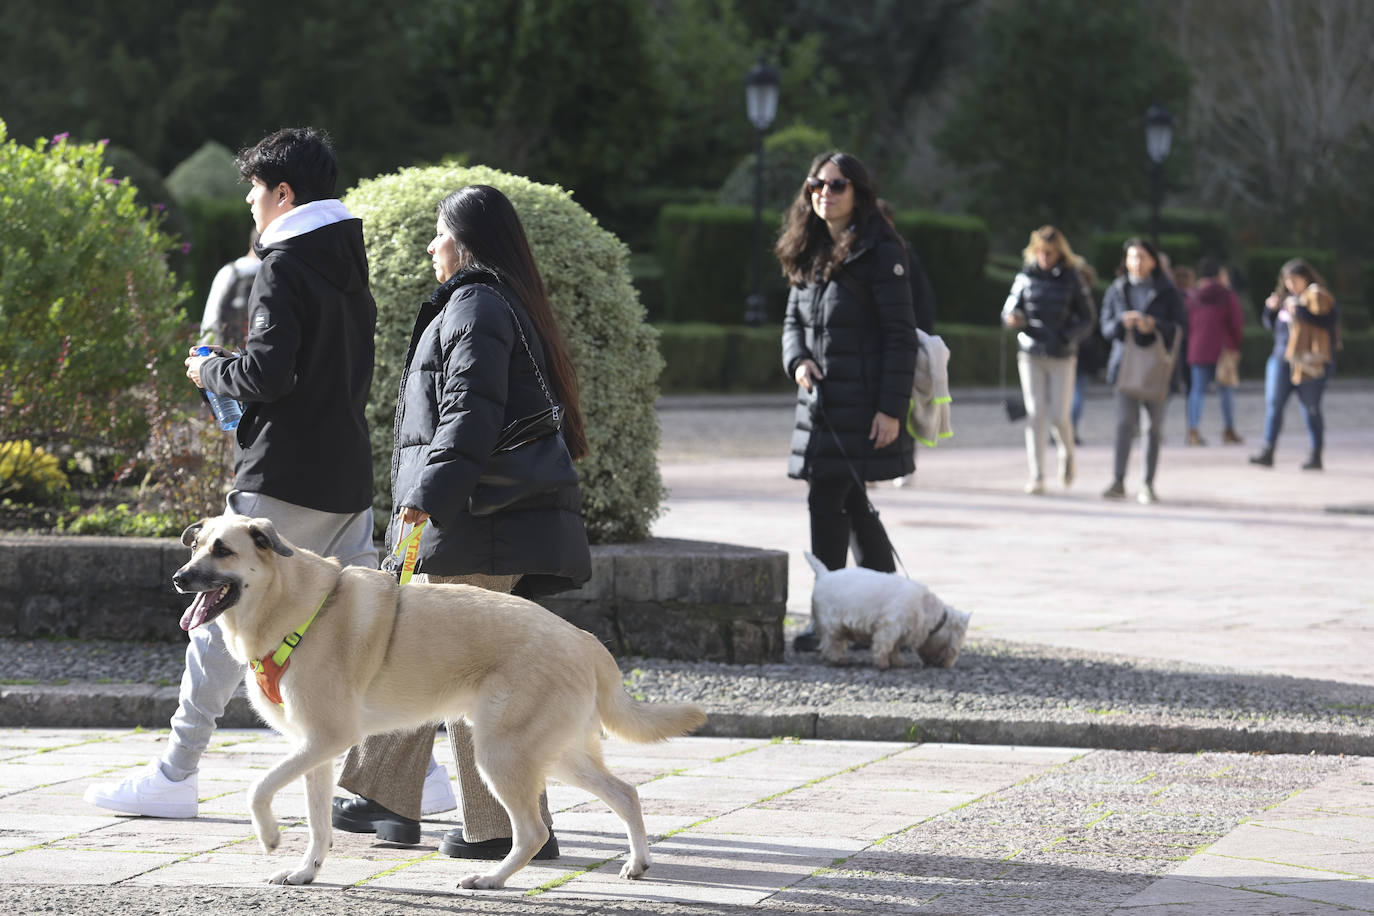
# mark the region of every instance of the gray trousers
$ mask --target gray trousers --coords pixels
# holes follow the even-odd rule
[[[1142,407],[1147,417],[1147,424],[1145,430],[1145,457],[1144,482],[1153,485],[1163,433],[1163,423],[1167,398],[1156,401],[1144,401],[1129,397],[1117,391],[1115,395],[1117,411],[1117,426],[1114,459],[1114,481],[1124,481],[1132,441],[1136,434]]]
[[[337,784],[348,791],[371,800],[404,817],[419,819],[424,779],[435,741],[435,726],[426,725],[412,731],[372,735],[349,751]],[[453,753],[459,784],[464,839],[471,843],[512,836],[512,830],[505,810],[489,790],[477,769],[471,729],[463,719],[451,719],[444,722]],[[452,577],[416,574],[411,581],[419,583],[472,585],[509,594],[518,580],[518,576],[491,576],[478,574]],[[552,830],[553,823],[546,792],[540,794],[540,812],[545,826]]]
[[[1073,466],[1075,445],[1071,411],[1076,378],[1076,356],[1057,358],[1018,352],[1017,361],[1024,402],[1027,412],[1025,436],[1030,479],[1041,483],[1044,479],[1043,463],[1050,428],[1055,429],[1061,469]]]
[[[160,763],[164,776],[177,782],[195,773],[220,717],[245,675],[245,668],[228,653],[219,625],[213,621],[191,631],[178,700],[178,708],[171,721],[171,736]],[[233,490],[227,496],[226,513],[269,518],[283,537],[296,545],[319,554],[338,558],[343,564],[377,568],[379,559],[373,542],[373,521],[371,508],[352,514],[330,513],[298,506],[263,494]]]

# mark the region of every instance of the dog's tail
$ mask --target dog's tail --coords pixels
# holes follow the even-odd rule
[[[803,555],[812,568],[815,575],[818,578],[830,571],[820,560],[808,551],[803,551]]]
[[[687,703],[654,703],[633,700],[624,688],[620,671],[611,654],[603,649],[603,653],[597,662],[597,711],[603,726],[618,737],[635,743],[650,743],[685,734],[705,724],[707,716],[698,705]]]

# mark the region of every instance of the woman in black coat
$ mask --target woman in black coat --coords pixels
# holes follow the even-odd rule
[[[1159,253],[1149,241],[1133,237],[1123,244],[1123,259],[1116,278],[1104,295],[1100,323],[1101,335],[1112,344],[1107,367],[1107,381],[1115,386],[1120,369],[1126,335],[1131,334],[1136,343],[1146,347],[1154,343],[1156,334],[1161,335],[1166,349],[1173,347],[1178,334],[1186,333],[1188,321],[1186,308],[1178,290],[1162,270]],[[1131,444],[1137,430],[1142,407],[1147,415],[1144,478],[1137,500],[1148,505],[1157,501],[1154,483],[1163,431],[1166,394],[1157,401],[1144,401],[1116,391],[1117,419],[1113,481],[1102,495],[1110,499],[1125,498],[1124,480]]]
[[[578,401],[577,378],[519,220],[509,200],[495,188],[474,185],[450,195],[440,203],[435,237],[428,248],[440,287],[419,309],[406,358],[395,416],[392,492],[396,512],[388,527],[388,548],[422,522],[416,582],[468,584],[532,597],[575,587],[590,578],[590,554],[581,512],[581,494],[570,462],[588,452]],[[373,736],[350,752],[338,783],[360,797],[335,801],[334,826],[400,843],[418,843],[421,796],[435,736],[432,725],[412,732]],[[557,461],[515,468],[515,473],[556,484],[551,489],[488,513],[470,505],[503,428],[547,409],[555,399],[562,408],[565,451]],[[475,768],[470,731],[463,721],[446,722],[462,788],[463,827],[446,833],[439,850],[453,857],[500,860],[511,848],[511,829],[503,809],[486,788]],[[559,850],[552,834],[535,859],[555,858]],[[553,827],[545,799],[540,802],[546,826]]]
[[[914,443],[905,428],[917,353],[916,329],[903,243],[881,213],[866,169],[856,158],[835,151],[818,156],[788,214],[775,250],[791,287],[782,337],[783,366],[799,387],[788,475],[809,481],[811,552],[830,569],[843,568],[850,548],[858,565],[882,571],[895,571],[890,541],[867,498],[864,483],[909,475],[914,469]],[[815,647],[810,629],[796,640],[799,650]]]

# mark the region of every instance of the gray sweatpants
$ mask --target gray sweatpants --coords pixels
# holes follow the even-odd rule
[[[159,765],[169,780],[180,781],[197,771],[199,761],[225,708],[245,675],[245,667],[230,656],[217,621],[191,631],[176,712],[171,720],[171,736]],[[309,509],[258,493],[233,490],[227,496],[226,513],[269,518],[283,537],[296,545],[322,555],[338,558],[343,564],[377,568],[378,558],[373,542],[373,521],[371,508],[350,515]]]
[[[1114,459],[1114,481],[1120,482],[1124,481],[1131,445],[1136,433],[1142,408],[1146,412],[1144,482],[1153,485],[1163,433],[1166,398],[1158,401],[1145,401],[1126,396],[1118,390],[1115,394],[1117,413],[1117,424]]]
[[[1057,358],[1018,352],[1017,359],[1023,397],[1027,413],[1025,435],[1030,480],[1040,482],[1044,480],[1044,457],[1050,428],[1055,429],[1061,469],[1073,467],[1075,446],[1071,412],[1076,376],[1076,356]]]

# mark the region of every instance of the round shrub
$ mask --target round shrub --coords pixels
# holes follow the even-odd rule
[[[242,203],[248,188],[240,179],[233,153],[224,145],[214,141],[207,141],[197,151],[177,165],[168,176],[165,183],[168,190],[180,203],[199,198],[208,198],[232,200],[237,203]]]
[[[63,135],[23,147],[9,138],[0,120],[0,441],[27,439],[43,445],[56,441],[138,446],[147,427],[141,399],[128,394],[134,387],[145,391],[149,380],[167,393],[188,387],[181,369],[186,336],[180,330],[180,305],[184,296],[165,262],[172,241],[161,231],[159,216],[136,203],[136,187],[113,177],[103,161],[103,144],[78,144]]]
[[[803,124],[796,124],[769,135],[764,142],[764,166],[763,170],[764,208],[770,215],[783,211],[794,201],[812,160],[818,155],[835,147],[827,133]],[[755,201],[756,155],[752,153],[741,158],[724,181],[719,194],[719,204],[753,207]]]
[[[437,204],[445,195],[469,184],[488,184],[510,197],[528,234],[533,253],[578,371],[590,454],[579,463],[587,528],[595,543],[643,540],[659,510],[662,490],[656,462],[659,431],[654,407],[661,364],[655,331],[647,324],[629,277],[627,248],[583,210],[565,190],[488,168],[442,165],[407,169],[361,182],[343,198],[350,211],[363,220],[373,293],[378,305],[376,365],[369,408],[377,500],[388,512],[394,412],[399,381],[417,307],[437,286],[425,248],[434,235]]]

